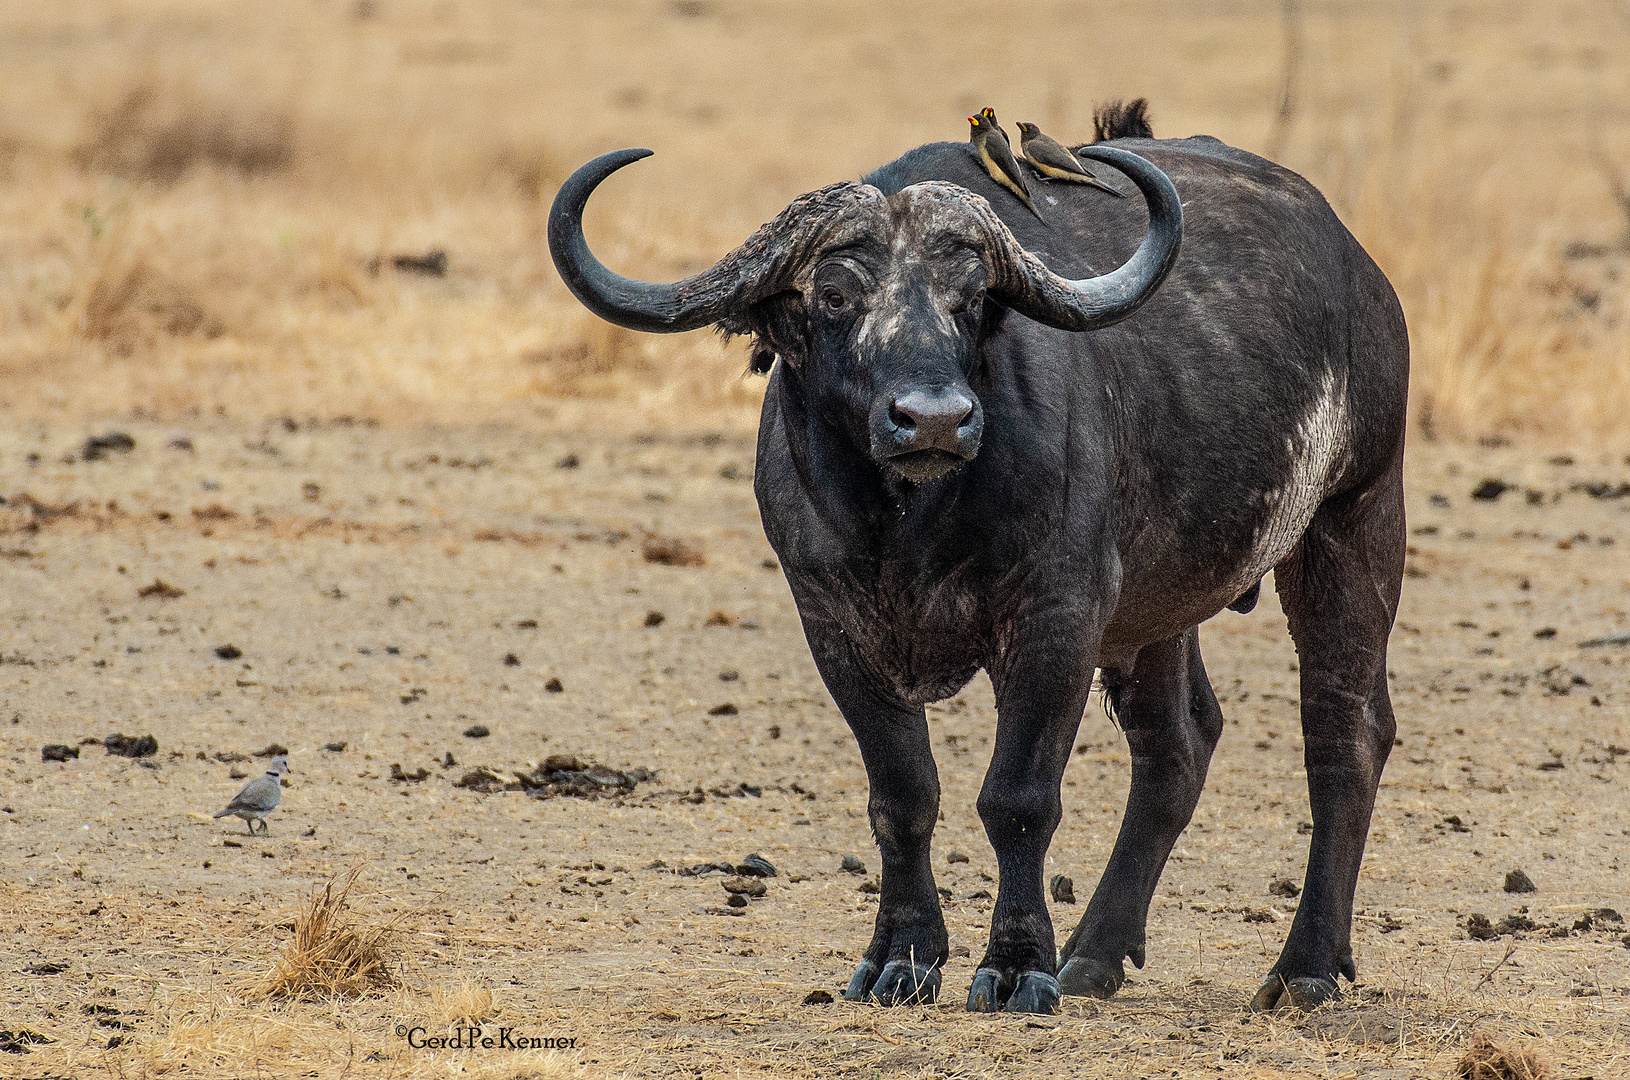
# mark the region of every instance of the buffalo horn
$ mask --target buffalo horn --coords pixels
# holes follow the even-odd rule
[[[1177,191],[1165,173],[1143,157],[1117,148],[1095,145],[1081,149],[1081,155],[1111,165],[1128,176],[1141,191],[1149,207],[1150,221],[1147,233],[1133,256],[1116,270],[1091,278],[1071,280],[1054,273],[1022,247],[991,211],[993,242],[988,290],[996,300],[1034,320],[1059,329],[1081,332],[1108,326],[1132,315],[1152,294],[1178,259],[1184,216]]]
[[[680,332],[714,324],[735,315],[752,303],[791,288],[793,275],[839,215],[861,201],[882,197],[875,189],[849,180],[801,196],[735,250],[707,270],[673,284],[657,284],[627,278],[605,267],[590,251],[583,233],[582,213],[590,195],[613,172],[652,153],[644,149],[626,149],[599,156],[576,170],[561,187],[551,207],[548,229],[549,246],[555,265],[570,290],[586,307],[605,320],[630,329],[661,333]]]

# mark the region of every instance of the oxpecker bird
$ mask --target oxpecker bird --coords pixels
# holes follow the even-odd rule
[[[1021,132],[1021,150],[1028,163],[1045,179],[1091,185],[1118,197],[1124,197],[1121,192],[1101,181],[1078,160],[1075,155],[1032,123],[1020,122],[1018,126]]]
[[[279,805],[281,794],[281,776],[290,772],[286,757],[279,755],[272,759],[265,773],[259,777],[246,782],[226,807],[213,815],[216,819],[234,815],[245,821],[251,835],[255,834],[254,823],[259,820],[263,834],[270,831],[264,819]]]
[[[968,118],[971,128],[970,139],[986,171],[996,183],[1013,193],[1039,220],[1041,216],[1032,202],[1023,174],[1014,158],[1007,138],[997,122],[993,110],[988,108]]]

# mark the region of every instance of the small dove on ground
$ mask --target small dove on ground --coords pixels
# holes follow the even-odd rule
[[[227,816],[235,815],[245,821],[251,836],[255,834],[254,822],[260,822],[262,834],[269,833],[269,828],[264,820],[279,804],[281,796],[281,776],[291,772],[286,756],[279,755],[272,759],[264,775],[246,782],[226,807],[212,815],[217,819]]]

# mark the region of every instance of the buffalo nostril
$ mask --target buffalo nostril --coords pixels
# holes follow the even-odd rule
[[[965,395],[956,391],[932,393],[911,390],[891,403],[889,417],[901,431],[910,433],[913,440],[925,440],[933,442],[959,438],[959,433],[966,424],[970,423],[975,411],[975,404]]]

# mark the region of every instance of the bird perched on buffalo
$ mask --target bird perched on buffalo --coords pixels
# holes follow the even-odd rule
[[[1021,132],[1021,150],[1026,160],[1042,177],[1051,180],[1090,185],[1118,197],[1124,197],[1121,192],[1100,180],[1076,158],[1072,152],[1043,132],[1034,123],[1020,122],[1018,126]]]
[[[1031,199],[1025,179],[1012,153],[1008,139],[998,124],[993,110],[989,107],[967,118],[971,127],[970,139],[986,171],[995,182],[1015,195],[1032,213],[1041,218]]]
[[[263,835],[270,831],[264,819],[279,805],[281,796],[281,776],[291,773],[286,756],[279,755],[273,758],[264,774],[245,783],[226,807],[212,815],[216,819],[234,815],[245,821],[251,835],[255,834],[254,823],[259,821]]]

